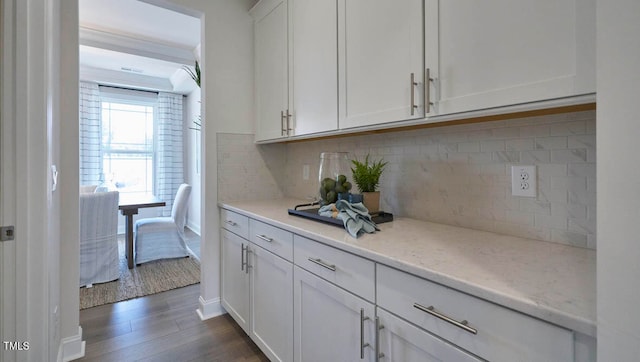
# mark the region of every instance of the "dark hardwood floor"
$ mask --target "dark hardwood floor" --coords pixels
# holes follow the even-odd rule
[[[79,361],[269,361],[266,357],[233,320],[230,316],[225,315],[204,321],[200,320],[196,313],[200,285],[190,286],[131,300],[96,307],[80,311],[80,323],[86,343],[85,357]]]

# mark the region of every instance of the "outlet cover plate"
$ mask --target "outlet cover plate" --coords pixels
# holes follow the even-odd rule
[[[512,166],[511,169],[512,191],[512,196],[533,197],[537,197],[537,182],[536,165],[527,165],[525,166]]]

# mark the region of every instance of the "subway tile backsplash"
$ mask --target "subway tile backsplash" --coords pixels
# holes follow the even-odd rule
[[[382,209],[399,216],[596,249],[596,182],[595,111],[579,112],[464,125],[448,126],[417,130],[274,145],[253,145],[253,135],[225,135],[219,138],[219,190],[221,199],[236,199],[241,196],[266,199],[280,195],[302,198],[316,195],[320,151],[348,151],[351,157],[363,158],[369,152],[374,159],[384,158],[388,163],[380,183]],[[538,194],[536,198],[511,197],[510,169],[512,165],[532,164],[537,166],[538,180]],[[310,165],[310,180],[303,180],[303,165]],[[264,181],[250,181],[253,177]]]

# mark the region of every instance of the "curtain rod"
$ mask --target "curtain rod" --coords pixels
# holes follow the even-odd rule
[[[147,90],[141,89],[129,88],[125,87],[109,85],[102,84],[98,83],[98,86],[101,87],[113,88],[118,89],[135,91],[146,92],[152,93],[157,95],[161,92],[158,91]],[[167,92],[165,93],[177,94],[181,95],[186,98],[186,95],[177,93]]]
[[[157,91],[147,90],[131,88],[117,86],[107,85],[102,84],[98,83],[99,87],[103,87],[119,89],[126,90],[136,91],[152,93],[156,94],[156,95],[160,93]]]

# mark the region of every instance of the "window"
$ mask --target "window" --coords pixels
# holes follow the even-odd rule
[[[103,172],[105,181],[114,185],[119,192],[153,192],[155,156],[154,141],[154,124],[155,102],[138,99],[132,96],[129,100],[125,97],[111,98],[103,95],[101,104],[102,116],[102,140]]]

